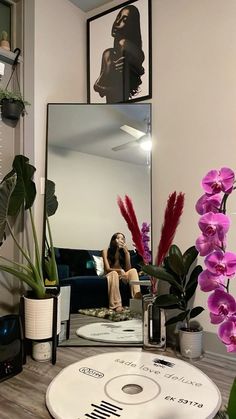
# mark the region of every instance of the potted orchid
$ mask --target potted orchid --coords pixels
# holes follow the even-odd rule
[[[227,352],[236,352],[236,302],[235,298],[230,292],[230,284],[236,273],[236,253],[227,250],[227,235],[231,222],[230,218],[226,213],[226,204],[229,197],[234,190],[235,174],[233,170],[224,166],[219,170],[210,170],[204,177],[201,183],[204,193],[198,200],[196,204],[196,210],[200,216],[198,224],[202,234],[196,239],[196,246],[200,255],[205,257],[204,262],[205,268],[200,274],[198,280],[200,288],[203,292],[210,292],[207,303],[210,314],[210,319],[212,324],[219,325],[218,332],[218,336],[222,342],[226,345]]]

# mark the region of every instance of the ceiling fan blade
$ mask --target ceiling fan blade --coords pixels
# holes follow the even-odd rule
[[[147,133],[138,130],[132,127],[127,125],[124,125],[119,128],[124,131],[130,135],[136,138],[137,139],[139,139]]]
[[[123,144],[119,146],[117,146],[111,149],[114,151],[117,151],[125,149],[136,146],[139,144],[138,141],[139,140],[134,140],[136,141],[133,141]]]

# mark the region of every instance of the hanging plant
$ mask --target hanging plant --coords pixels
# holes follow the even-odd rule
[[[14,52],[18,51],[14,63],[13,63],[11,75],[5,88],[0,88],[0,100],[2,120],[8,125],[15,127],[17,123],[20,118],[20,116],[24,116],[26,112],[25,106],[31,104],[24,99],[20,91],[20,87],[18,77],[17,71],[17,67],[18,57],[21,51],[17,48]],[[8,90],[9,84],[14,74],[16,79],[17,85],[17,91],[12,91]]]

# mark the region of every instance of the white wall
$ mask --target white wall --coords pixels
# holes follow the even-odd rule
[[[153,198],[153,223],[154,249],[157,247],[167,197],[173,190],[186,192],[184,213],[174,242],[184,250],[194,244],[199,232],[197,224],[198,216],[195,212],[195,202],[202,193],[200,186],[201,179],[209,169],[229,166],[236,171],[236,79],[235,75],[236,61],[236,28],[235,24],[236,8],[236,0],[156,0],[152,0],[152,25],[153,61],[152,70],[153,90],[152,101],[153,164],[152,168]],[[236,215],[233,215],[233,223],[228,236],[228,249],[236,252]],[[207,309],[198,317],[206,331],[216,332],[217,328],[210,323],[208,312]],[[89,18],[109,8],[121,4],[123,1],[116,0],[90,13]],[[207,294],[197,291],[195,304],[206,306]],[[232,281],[231,292],[236,296],[236,280]],[[231,206],[235,210],[236,198],[234,194]]]
[[[136,165],[91,155],[53,147],[50,151],[48,158],[49,166],[48,178],[54,180],[56,184],[56,193],[59,204],[56,214],[50,218],[50,223],[53,233],[54,246],[63,247],[89,249],[101,249],[108,246],[112,234],[121,231],[126,235],[127,243],[132,249],[132,240],[125,221],[121,215],[117,203],[117,196],[124,198],[124,194],[131,195],[137,217],[140,224],[145,221],[150,223],[150,176],[148,167]]]
[[[154,134],[153,169],[154,238],[158,239],[163,210],[167,196],[173,190],[186,192],[186,200],[184,213],[175,241],[184,250],[194,243],[199,231],[197,224],[198,218],[194,208],[196,200],[202,193],[200,186],[201,177],[210,169],[228,166],[236,170],[236,80],[235,76],[236,60],[236,28],[235,24],[236,8],[235,0],[165,0],[154,0],[153,5],[153,69],[153,130]],[[236,220],[234,215],[234,223],[229,232],[228,248],[232,251],[236,251]],[[199,318],[205,330],[210,331],[217,330],[209,322],[207,309]],[[206,294],[198,291],[195,303],[206,307]],[[232,280],[232,291],[236,296],[236,281]],[[236,195],[233,199],[235,210]]]
[[[168,196],[173,190],[186,192],[186,201],[184,213],[175,242],[184,250],[194,243],[199,232],[197,225],[198,218],[193,207],[200,193],[200,180],[207,170],[225,165],[236,169],[235,157],[236,153],[236,79],[235,75],[236,61],[236,0],[152,0],[153,42],[153,66],[152,70],[153,86],[153,161],[153,212],[154,238],[156,243],[159,237],[165,203]],[[35,17],[36,21],[35,42],[35,152],[37,168],[40,174],[44,172],[45,126],[46,101],[53,100],[85,101],[86,75],[84,15],[66,0],[35,0]],[[229,248],[235,251],[236,233],[235,225],[229,230]],[[214,330],[209,321],[207,310],[200,317],[205,330]],[[196,302],[205,305],[206,295],[198,291]],[[231,290],[236,294],[236,280]],[[115,1],[112,5],[124,2]]]
[[[79,102],[86,102],[86,35],[85,14],[79,9],[67,0],[34,0],[35,5],[34,16],[35,25],[33,34],[34,40],[34,159],[37,170],[37,190],[40,191],[40,177],[44,177],[45,169],[46,135],[46,106],[48,102],[66,102],[70,101]],[[38,194],[38,204],[35,214],[37,224],[42,226],[43,206],[43,200],[44,196]],[[26,142],[32,141],[32,138],[27,138]]]

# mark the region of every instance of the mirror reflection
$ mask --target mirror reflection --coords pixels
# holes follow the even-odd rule
[[[118,195],[123,199],[126,194],[131,198],[140,227],[145,222],[149,225],[151,221],[150,166],[150,147],[151,105],[147,103],[141,104],[102,104],[50,103],[48,107],[47,148],[47,177],[55,182],[59,206],[57,212],[50,220],[62,289],[62,329],[59,339],[60,345],[71,346],[111,345],[115,346],[138,345],[142,344],[141,299],[131,298],[134,294],[128,281],[120,279],[119,288],[122,310],[110,309],[109,299],[108,282],[104,272],[102,249],[108,249],[112,236],[116,231],[125,235],[125,244],[129,253],[131,268],[137,270],[139,276],[144,282],[140,288],[142,293],[147,292],[148,282],[139,271],[139,258],[133,247],[131,235],[117,203]]]

